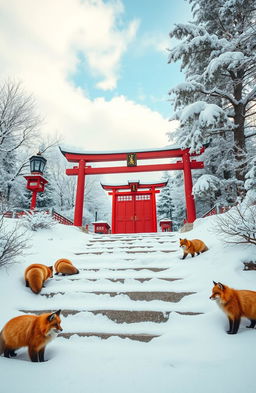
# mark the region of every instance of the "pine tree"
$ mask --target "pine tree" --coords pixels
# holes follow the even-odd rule
[[[174,105],[175,113],[172,118],[180,120],[180,127],[177,133],[176,140],[184,147],[190,147],[192,151],[198,152],[204,143],[210,143],[206,153],[206,173],[219,177],[222,181],[222,199],[224,199],[228,189],[233,194],[236,185],[235,194],[243,195],[247,155],[250,150],[248,146],[255,134],[252,130],[256,97],[255,77],[256,73],[256,32],[254,28],[254,23],[256,15],[255,0],[191,0],[194,19],[192,23],[176,25],[169,37],[183,41],[171,50],[169,62],[181,61],[181,69],[185,71],[186,81],[172,89],[170,93],[174,96]],[[232,195],[231,199],[235,199],[236,195]]]
[[[184,190],[184,186],[182,177],[182,173],[179,171],[176,175],[165,172],[163,178],[164,181],[168,180],[167,185],[161,191],[157,203],[158,220],[165,218],[171,218],[173,226],[173,230],[178,230],[183,224],[186,217],[185,209]]]
[[[166,186],[163,188],[161,190],[157,203],[158,221],[165,218],[172,220],[172,216],[173,208],[171,192],[169,181]],[[170,177],[168,174],[168,181]]]
[[[246,195],[244,202],[249,205],[255,205],[256,203],[256,159],[253,159],[251,163],[251,167],[250,169],[246,175],[245,188],[247,192]]]

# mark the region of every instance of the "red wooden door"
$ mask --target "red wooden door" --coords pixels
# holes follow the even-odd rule
[[[151,232],[154,230],[153,227],[153,216],[152,195],[150,194],[144,194],[140,195],[138,193],[135,197],[135,233]]]
[[[116,196],[115,228],[115,233],[136,233],[151,232],[155,231],[153,223],[153,203],[151,194],[142,194],[138,193],[128,194],[123,193]]]
[[[127,195],[123,194],[125,195],[116,195],[116,224],[115,229],[116,227],[116,233],[134,233],[135,231],[134,218],[134,206],[135,204],[134,195]]]

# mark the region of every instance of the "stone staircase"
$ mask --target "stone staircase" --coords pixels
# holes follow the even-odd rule
[[[200,310],[195,312],[178,307],[182,299],[194,293],[180,289],[174,291],[172,287],[177,281],[182,282],[182,277],[177,277],[173,272],[173,263],[179,261],[180,253],[178,246],[177,235],[173,233],[158,233],[154,234],[104,235],[90,235],[85,237],[86,241],[83,249],[74,251],[73,263],[79,268],[80,274],[72,276],[56,276],[47,282],[40,296],[40,309],[20,310],[24,312],[40,313],[54,310],[60,308],[63,316],[62,320],[63,332],[59,335],[68,338],[75,334],[84,337],[97,336],[104,339],[114,336],[147,342],[160,335],[167,329],[166,325],[172,312],[177,312],[182,315],[192,315],[199,314]]]

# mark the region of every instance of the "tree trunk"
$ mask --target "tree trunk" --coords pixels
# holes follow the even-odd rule
[[[237,78],[234,81],[234,96],[238,104],[234,106],[234,122],[235,126],[234,133],[234,150],[236,165],[235,171],[236,175],[236,178],[239,182],[238,187],[238,195],[243,197],[244,191],[244,183],[246,171],[246,156],[245,133],[244,127],[245,119],[245,108],[242,102],[242,95],[243,87],[242,80],[244,72],[243,70],[238,72]]]

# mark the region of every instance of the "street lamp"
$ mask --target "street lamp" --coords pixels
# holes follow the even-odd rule
[[[36,200],[38,191],[39,192],[44,192],[45,186],[48,182],[42,175],[47,161],[41,154],[40,151],[38,154],[31,157],[30,158],[30,167],[31,175],[24,176],[27,181],[27,183],[26,188],[31,191],[32,191],[32,196],[30,208],[31,210],[35,209],[36,205]]]
[[[43,173],[47,160],[41,155],[40,151],[37,155],[30,157],[30,172],[33,173],[38,173],[43,174]]]

